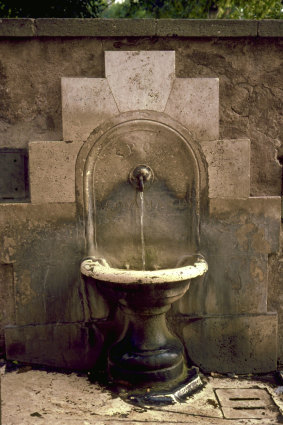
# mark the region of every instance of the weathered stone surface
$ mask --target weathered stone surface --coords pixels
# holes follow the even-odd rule
[[[5,335],[7,347],[7,358],[13,360],[68,369],[83,370],[88,370],[95,364],[100,354],[102,346],[102,337],[100,333],[94,326],[88,327],[81,323],[55,323],[57,324],[25,326],[14,326],[6,327],[5,331]]]
[[[209,196],[212,198],[246,198],[250,196],[250,141],[246,139],[240,139],[238,140],[220,140],[207,142],[203,142],[201,145],[208,164],[209,184]]]
[[[2,238],[1,243],[7,237],[15,238],[16,243],[13,248],[17,248],[17,244],[20,240],[28,235],[35,228],[43,229],[61,225],[63,226],[75,221],[76,217],[76,207],[74,203],[61,203],[40,205],[28,203],[2,203],[0,206],[0,237]],[[13,261],[16,249],[9,252],[7,250],[7,257],[5,260],[5,254],[0,260],[4,263],[14,262]],[[5,244],[0,246],[5,246]]]
[[[273,311],[277,311],[278,315],[278,361],[280,365],[283,365],[283,294],[282,290],[283,286],[283,251],[282,253],[283,245],[283,222],[281,225],[280,240],[281,238],[281,251],[277,254],[273,254],[269,256],[268,269],[268,310]]]
[[[59,234],[60,240],[54,241],[48,232],[42,235],[48,241],[41,244],[36,240],[31,239],[30,243],[35,247],[30,250],[29,256],[23,256],[23,263],[18,262],[14,273],[15,287],[16,319],[16,325],[34,324],[75,321],[80,321],[84,319],[84,314],[83,297],[79,269],[80,259],[82,256],[75,248],[67,245],[63,249],[64,238],[71,233],[72,229],[66,229],[68,232],[64,234]],[[47,252],[50,258],[45,262],[42,258]],[[29,257],[33,254],[34,262],[32,265]],[[52,246],[55,251],[50,251]]]
[[[2,145],[24,146],[31,137],[35,140],[61,138],[60,93],[60,77],[103,77],[103,50],[127,49],[142,50],[177,50],[177,77],[194,77],[220,78],[221,108],[221,131],[223,137],[251,139],[251,194],[279,194],[281,190],[281,170],[276,159],[280,136],[280,116],[281,112],[280,95],[281,82],[280,41],[273,39],[267,43],[265,39],[218,40],[192,40],[186,43],[175,38],[145,39],[76,39],[54,40],[44,39],[22,40],[18,43],[10,39],[0,43],[1,64],[0,106],[2,111],[0,125]],[[34,195],[35,202],[47,201],[53,204],[23,206],[22,210],[14,203],[9,211],[7,206],[0,206],[5,210],[1,246],[1,257],[4,262],[14,262],[15,295],[17,304],[17,322],[21,324],[85,320],[86,314],[84,294],[79,279],[78,266],[83,253],[83,233],[75,226],[74,207],[71,203],[59,207],[54,201],[54,192],[59,191],[56,200],[61,203],[60,191],[62,186],[51,180],[51,192],[43,177]],[[199,285],[198,290],[208,294],[199,298],[204,304],[196,303],[197,309],[185,310],[190,304],[184,305],[184,314],[206,312],[225,314],[247,311],[259,312],[266,311],[267,254],[278,252],[278,240],[280,217],[280,199],[225,199],[213,198],[210,204],[210,219],[204,221],[202,228],[202,251],[208,260],[210,269],[209,280],[205,281],[206,289]],[[61,154],[61,162],[51,158],[51,170],[60,180],[68,174],[69,163],[63,173],[55,171],[66,159],[66,151]],[[104,318],[105,311],[99,308],[91,314],[93,318]],[[74,199],[74,191],[63,192],[63,199]],[[273,308],[279,309],[280,296],[274,297]],[[274,270],[279,265],[277,261],[272,266]],[[46,199],[40,191],[46,190]],[[46,166],[42,162],[42,169],[46,171]],[[34,165],[37,160],[34,152]]]
[[[14,288],[17,324],[24,324],[53,322],[82,321],[86,315],[83,289],[80,277],[79,268],[80,261],[83,256],[83,231],[80,232],[76,224],[74,203],[38,205],[26,204],[1,204],[0,209],[0,229],[1,261],[5,263],[14,262]]]
[[[118,107],[121,112],[146,109],[149,110],[163,111],[172,87],[173,80],[175,76],[175,51],[141,51],[125,52],[105,51],[105,73]]]
[[[213,140],[218,139],[219,135],[219,82],[217,78],[213,79],[203,78],[199,79],[195,78],[192,79],[178,78],[173,81],[173,86],[164,111],[166,113],[181,123],[191,131],[197,140]]]
[[[231,246],[227,246],[223,249],[228,253],[218,256],[209,250],[205,255],[206,260],[208,263],[208,271],[204,279],[199,279],[191,282],[190,289],[177,304],[174,308],[183,314],[197,315],[206,314],[220,314],[263,313],[267,312],[267,255],[256,256],[246,255],[236,255],[230,251]],[[216,242],[215,251],[218,251]]]
[[[0,354],[3,358],[5,351],[5,347],[4,328],[6,325],[14,323],[15,317],[14,287],[13,274],[13,266],[10,264],[0,264],[0,295],[1,293],[0,302]]]
[[[220,88],[220,138],[247,138],[251,139],[251,192],[253,196],[276,195],[281,194],[281,168],[275,159],[282,135],[281,126],[281,93],[282,79],[281,40],[274,38],[244,38],[238,39],[224,38],[212,39],[208,38],[188,39],[175,37],[159,38],[142,37],[138,39],[133,38],[69,37],[62,39],[42,38],[2,39],[0,45],[0,106],[1,110],[0,131],[0,146],[24,148],[30,140],[58,140],[62,139],[61,116],[61,96],[60,81],[61,77],[104,78],[104,50],[167,50],[176,51],[176,76],[183,78],[219,78]],[[2,20],[2,27],[11,23]],[[248,22],[242,21],[238,25],[248,25]],[[228,25],[235,25],[230,20]],[[114,24],[122,25],[121,21]]]
[[[283,35],[283,21],[278,19],[279,20],[260,20],[258,23],[258,35],[262,37],[282,37]]]
[[[75,165],[77,156],[82,144],[81,142],[31,142],[29,145],[29,162],[30,184],[31,202],[35,204],[63,202],[75,202]]]
[[[108,83],[106,79],[98,78],[62,78],[62,114],[63,136],[63,140],[81,141],[86,140],[92,130],[105,121],[113,116],[118,114],[119,112]]]
[[[206,317],[197,319],[186,326],[183,331],[183,335],[189,358],[204,371],[212,371],[222,373],[237,373],[241,374],[250,373],[264,373],[276,370],[277,364],[277,314],[270,314],[264,315],[252,315],[217,317]]]
[[[238,37],[257,36],[257,21],[252,21],[214,20],[208,20],[170,19],[163,19],[161,20],[157,20],[157,25],[156,32],[158,36],[169,36],[196,37]]]
[[[61,19],[56,18],[42,19],[1,19],[0,36],[5,37],[34,37],[38,36],[57,37],[85,37],[96,36],[100,37],[111,36],[166,36],[197,37],[282,37],[282,22],[279,20],[267,20],[263,21],[247,20],[240,21],[222,20],[214,20],[164,19],[159,20],[151,19],[73,19],[69,18]]]
[[[10,19],[0,19],[0,38],[1,36],[8,37],[31,37],[35,36],[35,26],[34,24],[35,20],[33,19],[14,19],[8,18]]]
[[[220,85],[220,137],[224,139],[246,138],[251,140],[251,196],[276,195],[281,194],[281,170],[279,164],[275,159],[282,135],[281,97],[280,89],[282,85],[281,56],[280,49],[281,41],[274,39],[267,39],[247,40],[241,39],[240,43],[236,40],[217,41],[217,46],[212,42],[199,41],[196,45],[193,41],[188,44],[182,44],[182,49],[178,51],[176,67],[178,77],[187,78],[219,77]],[[246,59],[240,61],[240,57]]]
[[[280,197],[271,197],[269,198],[252,198],[236,200],[215,198],[210,200],[210,217],[203,222],[201,228],[201,251],[208,263],[208,271],[204,280],[192,282],[189,290],[174,308],[185,314],[197,315],[202,314],[228,314],[251,313],[263,313],[267,311],[268,277],[268,254],[275,253],[279,250],[280,214]],[[274,305],[272,309],[279,310]]]
[[[15,147],[20,148],[27,147],[29,141],[34,140],[56,141],[62,139],[61,92],[61,77],[89,77],[100,77],[104,73],[102,44],[91,40],[85,40],[88,45],[83,47],[78,39],[69,39],[68,46],[60,42],[58,46],[54,40],[42,39],[26,39],[16,40],[10,38],[0,42],[0,54],[1,58],[0,71],[0,106],[1,110],[0,129],[0,145],[6,147]]]
[[[236,252],[244,254],[260,254],[277,252],[279,248],[281,213],[281,197],[252,197],[247,199],[224,199],[216,198],[210,200],[210,213],[211,223],[214,225],[220,224],[220,228],[215,228],[217,235],[217,244],[223,249],[222,253],[228,252],[229,247],[236,249]]]
[[[45,36],[54,37],[58,36],[63,37],[94,37],[92,36],[103,37],[107,36],[109,37],[113,36],[117,37],[122,36],[150,36],[155,35],[156,21],[153,19],[96,19],[89,18],[79,19],[66,18],[62,19],[55,18],[51,19],[35,19],[36,33],[39,36]]]

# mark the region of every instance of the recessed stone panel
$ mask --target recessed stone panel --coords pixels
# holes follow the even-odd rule
[[[31,142],[29,145],[29,157],[30,179],[31,202],[35,204],[63,202],[75,202],[75,165],[78,153],[82,145],[82,142],[75,142],[69,143],[60,141],[58,142]]]
[[[170,93],[175,75],[175,51],[105,51],[105,73],[118,107],[121,112],[138,110],[148,110],[163,111]]]
[[[209,184],[209,196],[212,198],[222,197],[223,198],[245,198],[250,196],[250,141],[247,139],[238,139],[236,140],[219,140],[207,142],[203,142],[201,145],[208,164]]]
[[[28,161],[27,154],[26,150],[22,149],[14,149],[2,148],[0,151],[0,202],[10,202],[8,201],[21,202],[26,201],[29,197],[28,170]]]
[[[193,321],[186,326],[183,331],[183,335],[186,347],[190,360],[204,371],[211,372],[244,374],[247,373],[265,373],[276,370],[277,364],[277,315],[272,313],[264,315],[250,315],[217,317],[204,317]]]
[[[181,123],[191,131],[197,140],[214,140],[219,138],[219,80],[216,78],[178,78],[174,80],[172,89],[164,112],[174,118]]]
[[[62,78],[61,82],[62,92],[62,110],[63,140],[82,141],[87,139],[93,129],[119,112],[108,83],[106,79],[102,78]]]

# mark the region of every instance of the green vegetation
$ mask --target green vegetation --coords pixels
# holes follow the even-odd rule
[[[102,12],[108,7],[107,0],[54,0],[40,1],[36,2],[32,0],[0,0],[0,17],[5,18],[21,18],[23,17],[32,18],[94,18],[101,17]]]
[[[211,13],[216,12],[215,2],[211,0],[187,1],[189,0],[126,0],[122,3],[112,5],[102,14],[106,17],[117,18],[162,18],[191,18],[198,19],[209,18]]]
[[[273,0],[251,0],[247,1],[243,0],[196,0],[192,1],[184,0],[126,0],[122,3],[114,3],[104,11],[102,15],[109,18],[177,18],[181,19],[186,18],[193,19],[220,18],[231,19],[278,19],[283,18],[283,9],[281,1]]]
[[[242,0],[221,0],[217,2],[218,6],[217,18],[242,19],[283,19],[283,6],[281,1],[273,0],[248,0],[250,1]]]
[[[277,0],[178,0],[126,0],[122,3],[117,3],[113,0],[49,0],[46,2],[36,2],[29,0],[24,1],[20,0],[0,0],[0,17],[5,17],[12,18],[19,17],[46,18],[50,17],[59,18],[95,18],[99,17],[110,18],[141,18],[204,19],[210,18],[227,19],[283,19],[283,11],[282,2]]]

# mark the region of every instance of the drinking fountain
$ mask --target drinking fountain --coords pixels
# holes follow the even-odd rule
[[[208,265],[199,251],[199,219],[206,193],[205,180],[200,176],[204,166],[200,152],[191,135],[175,123],[173,129],[169,118],[160,113],[140,111],[122,114],[102,132],[95,132],[90,136],[83,149],[84,158],[82,162],[84,219],[86,242],[86,256],[81,264],[81,272],[87,285],[94,287],[107,301],[109,305],[117,305],[122,315],[124,323],[122,332],[109,348],[107,361],[109,378],[117,384],[141,390],[150,386],[161,388],[162,399],[173,401],[177,398],[171,394],[166,398],[170,385],[175,388],[178,382],[184,383],[181,393],[187,393],[184,389],[189,383],[187,362],[182,342],[168,327],[166,316],[172,305],[188,291],[191,280],[205,275]],[[200,381],[198,376],[194,387],[200,387]]]

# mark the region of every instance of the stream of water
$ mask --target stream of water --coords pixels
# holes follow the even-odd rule
[[[141,240],[142,261],[142,270],[145,270],[145,249],[144,230],[144,198],[142,190],[140,193],[141,208],[140,221]]]

